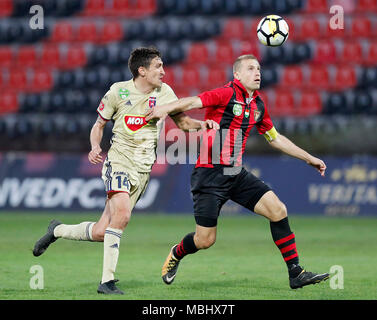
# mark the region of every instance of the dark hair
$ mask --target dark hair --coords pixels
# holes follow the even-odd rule
[[[161,58],[161,54],[159,50],[157,48],[153,47],[140,47],[132,50],[128,61],[128,65],[129,69],[133,76],[133,78],[137,78],[139,75],[138,69],[141,67],[149,68],[150,65],[152,60],[156,57],[157,57]]]

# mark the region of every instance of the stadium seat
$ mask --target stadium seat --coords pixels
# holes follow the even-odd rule
[[[355,3],[357,3],[356,10],[356,12],[368,13],[377,12],[377,1],[375,0],[359,0]]]
[[[32,80],[30,83],[30,91],[33,92],[40,92],[50,90],[53,86],[53,77],[52,73],[50,69],[46,69],[42,67],[43,68],[38,68],[33,70]]]
[[[377,58],[377,44],[376,42],[371,40],[370,42],[369,40],[369,48],[367,49],[367,53],[365,58],[363,62],[364,64],[372,66],[376,64]]]
[[[222,30],[221,37],[225,40],[242,39],[244,38],[245,40],[251,38],[249,34],[246,32],[245,23],[244,19],[240,18],[229,18],[231,19],[227,19],[224,23],[224,26]]]
[[[352,19],[351,30],[351,31],[349,35],[352,39],[357,38],[367,38],[371,37],[372,33],[372,25],[371,20],[367,17],[355,17]]]
[[[1,0],[0,3],[0,17],[6,17],[11,15],[13,11],[13,1],[11,0]]]
[[[329,88],[330,84],[330,76],[329,67],[326,65],[311,65],[309,68],[309,73],[308,82],[305,83],[306,87],[311,88],[316,88],[325,89]]]
[[[235,54],[231,41],[216,41],[215,44],[215,51],[214,58],[211,62],[216,65],[233,64],[234,61],[236,57]]]
[[[87,60],[86,53],[84,47],[79,45],[75,45],[69,47],[66,53],[65,59],[63,59],[63,61],[62,68],[67,70],[68,69],[74,69],[79,67],[83,67],[86,64]]]
[[[377,67],[373,67],[375,68],[364,68],[361,75],[360,80],[358,83],[358,86],[363,88],[376,87],[377,89]]]
[[[13,113],[18,112],[19,106],[19,102],[17,93],[9,90],[7,91],[0,92],[0,98],[1,104],[0,109],[0,113]]]
[[[357,83],[357,81],[356,72],[354,67],[349,65],[341,65],[336,68],[334,84],[330,87],[334,90],[343,90],[355,87]]]
[[[328,13],[329,8],[328,5],[328,1],[326,0],[308,0],[306,1],[306,5],[304,8],[304,12],[309,13]]]
[[[318,63],[325,63],[329,64],[331,63],[335,63],[337,58],[337,50],[335,45],[333,41],[329,40],[320,40],[314,45],[316,46],[314,56],[312,61]]]
[[[19,46],[16,56],[16,64],[20,67],[26,67],[24,68],[30,67],[34,67],[38,62],[39,64],[39,57],[37,56],[37,52],[36,47],[32,46],[21,46],[20,48]]]
[[[283,69],[281,78],[279,84],[280,87],[292,88],[298,88],[302,86],[304,82],[304,74],[302,69],[301,66],[297,65],[293,65],[291,66],[287,66]]]
[[[302,91],[299,96],[300,96],[297,106],[296,111],[297,115],[304,116],[309,116],[317,114],[320,114],[322,111],[322,101],[319,92],[312,90],[308,91]]]
[[[261,57],[261,55],[258,43],[257,44],[257,40],[253,41],[249,40],[244,40],[240,42],[240,45],[238,55],[251,54],[252,54],[259,60]]]
[[[357,40],[359,39],[355,39],[351,41],[347,41],[343,42],[343,47],[341,51],[341,54],[339,55],[338,62],[343,63],[360,64],[363,60],[363,49],[361,43]]]
[[[325,31],[324,37],[326,37],[330,39],[343,39],[346,35],[346,30],[348,31],[349,28],[347,24],[347,20],[344,20],[344,23],[343,28],[337,27],[336,28],[330,24],[330,21],[326,21]]]
[[[95,23],[93,22],[83,22],[85,23],[81,23],[78,27],[76,41],[81,42],[85,42],[96,43],[99,38],[98,34],[97,33],[97,27]]]
[[[201,69],[196,66],[188,65],[183,65],[181,68],[181,82],[180,80],[181,85],[187,88],[197,87],[201,82],[200,70]]]
[[[271,115],[279,117],[284,116],[291,116],[295,115],[295,99],[294,95],[291,91],[282,89],[276,89],[274,93],[274,98],[273,107],[271,111]]]
[[[373,105],[373,99],[371,93],[366,90],[359,90],[361,91],[357,91],[354,93],[353,102],[353,112],[359,114],[365,114],[370,115]]]
[[[46,67],[57,68],[59,68],[60,64],[60,51],[58,46],[54,44],[49,45],[45,43],[42,47],[41,58],[41,64]]]
[[[205,85],[209,85],[211,89],[212,88],[223,86],[226,82],[230,80],[231,79],[228,79],[226,68],[220,66],[218,67],[214,67],[208,68],[207,72],[207,76],[205,79]]]
[[[292,62],[297,63],[303,62],[308,60],[310,59],[312,55],[312,51],[310,45],[307,43],[300,42],[302,43],[297,43],[293,46],[292,51],[292,53],[290,54],[292,61]]]
[[[84,9],[83,14],[86,15],[93,16],[102,15],[105,11],[105,0],[86,0]]]
[[[25,95],[23,100],[21,104],[20,103],[19,111],[22,113],[31,113],[39,111],[39,108],[41,104],[41,95],[39,94],[35,94],[31,93]]]
[[[110,21],[110,22],[106,21],[104,24],[100,34],[99,41],[101,43],[107,43],[115,41],[120,41],[124,36],[123,29],[122,25],[118,22],[114,21]]]
[[[192,64],[205,64],[209,62],[209,50],[207,44],[204,42],[200,42],[198,43],[194,43],[189,47],[188,52],[187,59],[187,63]]]
[[[176,82],[175,67],[164,67],[165,74],[163,78],[163,82],[167,83],[167,84],[173,88],[174,91],[174,86]]]
[[[320,22],[317,18],[311,17],[302,17],[298,32],[297,39],[300,40],[305,41],[309,39],[312,40],[320,39],[323,35],[322,27],[321,26]]]
[[[9,70],[9,79],[8,83],[10,87],[17,91],[23,91],[27,89],[28,83],[28,77],[26,69],[22,68],[14,68]]]
[[[60,43],[61,42],[70,42],[74,40],[74,32],[72,24],[68,22],[62,21],[64,22],[57,22],[54,27],[52,33],[50,40],[54,42]]]
[[[12,65],[13,61],[13,49],[10,47],[9,47],[4,46],[0,47],[0,67],[9,67]]]

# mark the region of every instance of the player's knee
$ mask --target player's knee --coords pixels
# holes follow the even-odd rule
[[[102,242],[104,241],[104,237],[105,231],[106,228],[101,228],[99,227],[95,224],[92,229],[91,237],[92,241]]]
[[[272,212],[270,214],[270,220],[275,222],[284,219],[286,216],[287,218],[287,209],[285,205],[285,204],[280,201],[278,201],[274,206],[274,208]]]
[[[199,236],[195,239],[195,244],[198,249],[207,249],[213,245],[216,241],[216,235],[215,235],[209,234],[211,235]]]

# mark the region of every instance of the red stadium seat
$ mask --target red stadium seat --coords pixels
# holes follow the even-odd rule
[[[190,47],[188,52],[187,63],[194,64],[205,64],[209,62],[209,51],[208,47],[205,43],[201,42],[199,43],[193,43]]]
[[[17,112],[19,108],[19,104],[18,97],[17,93],[13,91],[5,91],[0,93],[0,101],[2,102],[0,106],[0,113],[13,113]]]
[[[346,30],[348,30],[348,27],[347,22],[345,19],[343,26],[343,28],[337,27],[339,26],[332,26],[330,23],[331,20],[328,20],[327,22],[326,20],[325,36],[332,39],[336,38],[343,39],[346,35]]]
[[[359,64],[362,62],[363,58],[363,49],[361,44],[357,39],[353,39],[355,40],[343,42],[343,46],[338,62],[344,63],[348,63]]]
[[[336,47],[333,41],[329,40],[321,40],[323,41],[318,41],[316,44],[315,54],[312,61],[314,62],[321,63],[335,63],[337,59],[337,52]]]
[[[253,54],[259,61],[261,57],[260,52],[260,50],[258,44],[256,40],[252,41],[250,40],[240,41],[240,50],[238,54],[239,55],[249,54]]]
[[[377,57],[377,43],[373,41],[369,41],[369,48],[368,48],[366,57],[363,62],[364,62],[364,64],[372,66],[376,65]]]
[[[102,43],[107,43],[115,41],[118,41],[122,39],[124,35],[122,26],[119,22],[115,21],[111,21],[109,22],[105,22],[101,31],[100,36],[99,42]]]
[[[87,23],[82,23],[78,28],[77,36],[76,40],[80,42],[85,42],[96,43],[98,39],[97,30],[96,24],[92,22],[85,22]]]
[[[9,72],[9,79],[8,83],[9,87],[17,91],[24,91],[27,89],[28,83],[28,78],[26,69],[22,68],[16,68],[14,69],[10,69]]]
[[[337,91],[339,90],[343,90],[355,87],[357,83],[357,80],[355,68],[351,66],[347,65],[342,65],[337,67],[335,75],[335,80],[332,89]]]
[[[75,45],[77,46],[70,46],[67,51],[65,59],[63,60],[64,62],[62,65],[63,69],[74,69],[79,67],[83,67],[86,63],[87,62],[87,58],[86,53],[83,47],[79,45]]]
[[[213,63],[217,65],[222,64],[233,64],[235,57],[236,59],[232,44],[230,41],[217,41],[216,44],[214,61],[212,61]]]
[[[358,12],[369,13],[377,12],[377,0],[359,0],[355,3],[357,3],[356,11]]]
[[[294,95],[291,91],[287,90],[277,89],[276,91],[275,89],[274,100],[274,106],[271,111],[271,115],[279,117],[280,116],[291,116],[295,115],[295,99]]]
[[[46,67],[59,68],[60,64],[60,54],[59,47],[56,45],[44,45],[42,48],[41,61],[42,65]]]
[[[297,40],[299,35],[298,30],[296,30],[296,22],[289,18],[285,18],[286,23],[287,22],[289,29],[289,39],[292,40]]]
[[[56,23],[53,29],[51,40],[51,41],[56,42],[69,42],[74,40],[74,32],[72,24],[68,22],[59,22],[57,23]]]
[[[185,65],[181,68],[182,75],[181,73],[181,85],[187,88],[194,88],[199,86],[201,82],[200,70],[197,66]]]
[[[34,70],[32,78],[30,91],[33,92],[40,92],[44,91],[49,90],[52,88],[53,84],[53,78],[52,73],[50,69],[39,68]]]
[[[12,14],[13,10],[13,0],[1,0],[0,3],[0,17],[4,17],[9,16]]]
[[[213,88],[217,87],[222,86],[228,81],[227,77],[226,68],[222,67],[212,67],[207,69],[207,75],[205,83],[209,85]]]
[[[370,19],[366,17],[354,17],[352,21],[351,27],[351,31],[349,36],[352,38],[367,38],[371,37],[372,33],[372,23]]]
[[[294,66],[288,66],[284,68],[282,72],[282,76],[279,85],[281,87],[293,87],[297,88],[302,86],[304,81],[304,76],[303,71],[301,67],[297,65],[292,65]]]
[[[2,46],[4,47],[0,47],[0,67],[9,67],[12,65],[13,61],[13,51],[11,47]]]
[[[163,78],[163,82],[167,83],[170,86],[174,88],[174,86],[176,83],[175,68],[173,67],[164,67],[165,75]]]
[[[327,0],[307,0],[306,2],[306,6],[304,10],[305,12],[310,13],[328,13],[329,9],[328,2]]]
[[[16,55],[16,64],[20,67],[32,67],[36,65],[39,61],[36,49],[34,46],[20,46]]]
[[[311,90],[309,91],[305,91],[301,92],[298,104],[296,110],[296,114],[300,116],[308,116],[312,115],[319,114],[322,112],[322,100],[320,94],[315,91]]]
[[[86,5],[84,9],[84,14],[92,16],[103,15],[103,14],[105,10],[105,0],[86,0]]]
[[[226,19],[224,26],[221,36],[224,39],[229,40],[236,39],[240,39],[244,38],[245,40],[251,38],[250,34],[246,32],[245,25],[245,21],[241,18],[231,18],[227,20]]]
[[[323,36],[322,27],[319,20],[315,18],[311,17],[302,17],[298,32],[297,38],[300,40],[304,40],[305,41],[309,39],[319,39]]]
[[[325,89],[329,87],[330,85],[330,74],[327,65],[313,65],[309,67],[309,80],[307,83],[307,87],[310,88],[321,88]]]

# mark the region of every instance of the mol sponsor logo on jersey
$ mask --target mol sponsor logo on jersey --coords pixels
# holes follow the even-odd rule
[[[149,123],[145,120],[145,116],[135,115],[125,115],[124,117],[124,121],[125,127],[128,132],[132,134],[139,130],[143,127]]]

